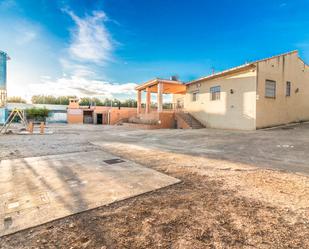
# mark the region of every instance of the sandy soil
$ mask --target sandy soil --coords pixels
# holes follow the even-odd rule
[[[160,147],[165,142],[161,137],[158,141],[139,143],[135,136],[142,137],[142,132],[115,130],[85,132],[79,128],[74,131],[67,130],[61,136],[54,135],[53,139],[44,137],[32,139],[24,136],[21,138],[11,137],[19,140],[19,143],[0,140],[1,150],[0,158],[10,158],[48,153],[54,154],[61,151],[56,145],[62,144],[62,151],[101,149],[129,159],[182,180],[182,183],[153,192],[56,221],[1,238],[0,248],[189,248],[309,248],[309,179],[307,175],[280,171],[242,162],[180,152],[171,148],[167,150]],[[29,142],[37,148],[23,149]],[[159,146],[154,146],[156,142]]]

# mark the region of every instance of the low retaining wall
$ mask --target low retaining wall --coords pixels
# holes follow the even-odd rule
[[[174,113],[163,112],[159,113],[159,127],[162,129],[172,129],[176,128],[176,126],[175,113]]]
[[[132,124],[147,125],[145,126],[155,127],[159,127],[155,129],[172,129],[176,128],[175,112],[159,112],[161,113],[154,112],[155,113],[143,114],[139,114],[137,118],[132,119]]]
[[[84,121],[84,111],[87,112],[91,113],[89,117],[92,117],[92,123],[96,124],[97,122],[96,115],[99,114],[106,115],[103,117],[107,120],[104,120],[103,124],[108,124],[108,123],[112,125],[117,124],[120,120],[124,119],[128,119],[129,117],[136,116],[136,108],[132,108],[122,107],[120,109],[116,107],[93,106],[89,108],[85,107],[72,108],[68,108],[67,115],[67,122],[71,124],[76,123],[83,123]]]
[[[149,130],[150,129],[158,129],[162,128],[158,125],[149,125],[145,124],[131,123],[124,123],[121,125],[128,128],[141,129],[145,129]]]
[[[192,127],[191,127],[185,122],[183,118],[182,118],[178,115],[176,115],[176,119],[177,129],[192,129]]]

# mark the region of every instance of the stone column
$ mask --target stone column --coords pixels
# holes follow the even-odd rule
[[[162,112],[163,110],[163,95],[162,97],[163,91],[163,83],[161,82],[159,82],[157,88],[158,89],[157,94],[157,110],[158,112]]]
[[[142,93],[141,90],[138,90],[137,93],[137,114],[140,114],[141,112],[141,97]]]
[[[151,92],[149,87],[147,87],[146,90],[146,113],[150,113],[151,107]]]

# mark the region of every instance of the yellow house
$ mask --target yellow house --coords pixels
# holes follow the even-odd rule
[[[183,102],[185,110],[204,125],[207,127],[230,129],[252,130],[284,124],[309,120],[309,67],[299,58],[297,50],[287,53],[250,63],[218,73],[192,81],[186,84],[186,95],[173,95],[174,102]]]

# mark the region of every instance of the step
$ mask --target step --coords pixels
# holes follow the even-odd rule
[[[180,113],[178,114],[177,114],[180,118],[184,120],[184,122],[188,125],[193,129],[200,129],[205,127],[197,120],[191,115],[188,113]]]

